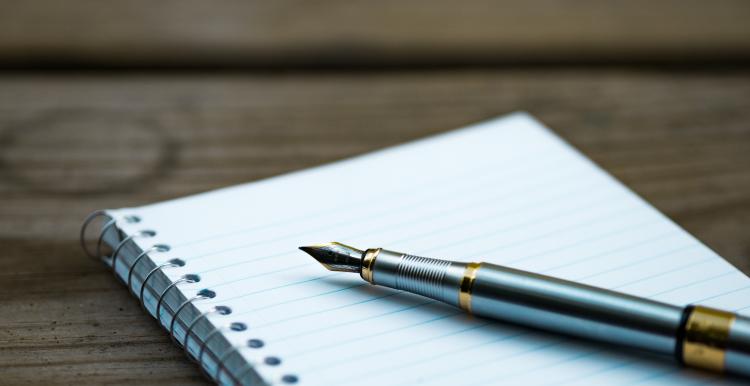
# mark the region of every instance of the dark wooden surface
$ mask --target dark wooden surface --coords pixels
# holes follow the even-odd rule
[[[234,0],[168,0],[155,2],[146,0],[69,0],[62,2],[42,0],[2,0],[0,4],[0,66],[31,64],[42,66],[51,64],[185,66],[256,66],[363,65],[367,66],[415,64],[437,66],[449,63],[557,62],[652,61],[681,62],[685,60],[715,61],[720,60],[750,59],[750,2],[743,0],[469,0],[459,2],[443,0],[325,0],[321,1],[289,0],[260,1]]]
[[[98,208],[134,206],[258,179],[351,156],[518,110],[529,111],[744,272],[750,273],[750,43],[750,3],[743,0],[706,2],[685,0],[615,2],[598,0],[472,1],[462,6],[446,1],[326,2],[191,1],[129,2],[72,0],[64,3],[0,0],[0,297],[0,384],[207,384],[194,367],[103,266],[84,257],[77,243],[79,225],[86,214]]]

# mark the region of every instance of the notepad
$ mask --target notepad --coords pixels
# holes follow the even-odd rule
[[[327,271],[296,247],[333,240],[364,248],[381,247],[418,255],[466,261],[487,261],[680,305],[698,303],[750,314],[750,279],[525,113],[515,114],[350,159],[251,183],[146,206],[106,211],[116,222],[105,230],[104,240],[118,250],[114,269],[152,316],[158,311],[161,324],[212,379],[223,384],[258,382],[318,386],[353,385],[662,385],[733,384],[731,379],[679,367],[672,360],[611,346],[600,345],[471,316],[433,300],[365,283],[355,275]]]

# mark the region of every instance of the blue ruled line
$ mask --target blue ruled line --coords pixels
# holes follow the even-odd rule
[[[570,229],[583,226],[595,224],[600,221],[608,220],[613,215],[629,211],[632,212],[632,208],[625,208],[611,213],[598,217],[593,222],[591,219],[572,225],[566,225],[564,229]],[[225,302],[236,299],[243,298],[256,293],[256,292],[227,298],[216,299],[204,303],[209,304],[221,301]],[[514,242],[507,246],[515,246],[538,240],[539,238],[536,237]],[[620,232],[626,229],[640,227],[652,222],[651,220],[650,222],[640,223],[628,226],[611,233]],[[235,280],[218,283],[211,287],[214,288],[230,283],[237,282],[245,280],[245,278],[241,278]],[[305,280],[300,282],[296,282],[295,284],[302,284],[313,280]],[[334,275],[335,273],[318,277],[317,279]],[[287,284],[278,288],[288,287],[291,284]],[[271,288],[263,291],[263,292],[272,290],[276,288]],[[591,240],[598,239],[597,237],[589,239]],[[557,233],[554,231],[548,234]],[[185,288],[191,288],[186,286]],[[546,237],[546,235],[541,237]]]
[[[530,203],[524,206],[498,212],[492,216],[507,215],[525,210],[529,207],[538,206],[541,204],[554,204],[558,199],[567,197],[568,195],[580,193],[583,190],[575,190],[559,196],[555,196],[548,200]],[[379,229],[361,232],[343,237],[341,240],[359,237],[366,235],[371,235],[379,230],[386,230],[390,231],[403,228],[416,222],[425,221],[424,217],[412,221],[393,223]],[[282,252],[229,264],[228,264],[195,273],[202,274],[226,268],[235,268],[236,266],[275,257],[279,257],[293,252]],[[203,257],[251,247],[261,245],[267,242],[280,241],[282,238],[259,243],[245,244],[239,247],[235,247],[197,256],[184,258],[186,261],[191,262]],[[562,217],[567,214],[574,213],[581,208],[577,207],[562,213],[558,213],[554,216],[540,219],[539,220],[520,224],[517,226],[525,226]],[[462,224],[452,224],[452,226],[445,229],[453,229],[457,228]],[[515,225],[504,229],[497,230],[497,232],[514,229]],[[452,214],[456,209],[443,212],[441,214]],[[429,234],[427,232],[413,237],[416,238]],[[591,187],[584,187],[584,189],[591,190]],[[600,204],[606,203],[606,200],[602,200]],[[434,215],[429,218],[434,220]],[[295,249],[293,253],[298,253]],[[318,232],[321,228],[316,229]],[[393,241],[388,242],[393,243]]]
[[[477,176],[486,176],[485,169],[494,169],[506,162],[512,161],[516,162],[526,158],[536,161],[541,158],[534,155],[525,155],[514,160],[493,161],[482,167],[477,168],[468,173],[464,172],[451,176],[442,176],[432,179],[427,184],[411,185],[379,195],[362,200],[355,201],[347,204],[342,204],[291,218],[271,223],[225,232],[202,238],[194,239],[181,243],[176,243],[173,248],[195,245],[204,242],[284,225],[298,222],[302,220],[313,219],[321,215],[339,212],[344,212],[348,209],[356,209],[360,211],[370,203],[388,197],[397,196],[418,191],[429,191],[428,187],[435,185],[444,186],[446,177],[454,181],[459,182],[464,180],[475,181]],[[502,180],[514,175],[525,175],[538,169],[544,170],[570,157],[562,157],[554,160],[546,159],[530,168],[509,168],[508,173],[496,174],[491,175],[490,181]],[[472,185],[462,184],[453,184],[459,189],[467,187],[471,189]],[[529,165],[520,161],[519,165]],[[578,168],[583,165],[574,165]]]
[[[366,218],[370,221],[374,219],[389,215],[402,213],[406,209],[412,209],[417,204],[411,203],[401,206],[388,208],[376,214],[367,214],[362,212],[358,212],[358,216],[349,220],[341,221],[334,223],[326,223],[322,225],[318,224],[307,231],[290,233],[282,236],[277,236],[269,239],[242,244],[220,250],[198,255],[183,257],[185,261],[192,262],[226,252],[233,251],[283,240],[307,234],[313,234],[322,230],[328,230],[340,227],[362,223],[362,218]],[[494,196],[484,200],[472,200],[467,204],[446,210],[433,215],[451,214],[457,211],[471,208],[480,207],[488,202],[507,197],[511,197],[520,193],[516,190],[512,190],[499,196]],[[422,216],[407,222],[391,223],[379,230],[393,229],[394,226],[403,226],[428,220],[433,217]],[[570,194],[580,193],[586,189],[591,190],[591,186],[578,187],[571,192],[566,192],[563,196]],[[432,200],[424,200],[420,201],[421,205],[427,204],[433,201],[437,201],[435,196]],[[560,181],[569,179],[571,175],[566,175],[558,178]],[[538,186],[543,186],[555,181],[542,181]],[[353,237],[352,235],[341,238],[344,239]],[[367,231],[369,232],[378,231],[378,229]]]

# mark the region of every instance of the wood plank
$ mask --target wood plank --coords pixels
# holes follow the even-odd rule
[[[4,252],[0,264],[0,289],[7,297],[0,305],[0,370],[4,382],[59,384],[82,383],[205,384],[197,371],[106,269],[82,256],[76,241],[81,219],[92,209],[142,204],[270,176],[339,159],[443,131],[519,109],[529,111],[746,273],[750,272],[750,241],[747,236],[750,218],[750,71],[699,71],[668,72],[620,69],[570,68],[526,70],[521,69],[394,72],[185,75],[0,75],[0,243]]]
[[[190,0],[145,1],[79,0],[56,2],[37,0],[11,1],[0,2],[0,63],[6,66],[84,65],[127,66],[219,66],[410,65],[552,62],[661,62],[745,60],[750,59],[750,3],[743,0],[718,0],[709,2],[698,0],[626,1],[604,0],[474,0],[458,2],[437,0],[315,1],[278,0],[270,2],[235,0],[204,1]]]
[[[0,262],[0,288],[4,293],[4,301],[0,303],[0,371],[3,385],[22,384],[89,384],[139,384],[204,385],[208,384],[180,349],[173,345],[164,331],[157,327],[156,322],[144,314],[134,298],[98,263],[82,257],[80,249],[72,240],[61,241],[8,239],[3,237],[3,258]]]

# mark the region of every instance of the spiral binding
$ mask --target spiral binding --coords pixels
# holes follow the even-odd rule
[[[200,281],[200,277],[198,275],[190,274],[186,274],[181,277],[170,284],[163,290],[159,296],[157,303],[156,311],[154,316],[160,324],[162,320],[161,315],[161,310],[164,298],[164,297],[171,289],[176,287],[179,283],[196,283]]]
[[[136,238],[141,237],[154,237],[156,234],[156,232],[149,230],[142,230],[137,233],[128,236],[119,242],[119,244],[115,248],[112,254],[109,259],[113,273],[118,280],[121,280],[117,274],[116,268],[116,264],[119,253],[124,246],[130,241]],[[148,252],[152,249],[147,249]]]
[[[179,347],[183,347],[180,342],[178,342],[176,337],[174,333],[175,322],[180,319],[178,317],[181,311],[188,305],[197,300],[214,298],[217,294],[213,291],[208,289],[203,289],[197,293],[197,295],[185,301],[177,308],[173,314],[169,329],[169,333],[173,343]]]
[[[211,379],[211,377],[204,365],[203,358],[203,354],[207,352],[208,342],[215,336],[221,335],[221,333],[226,331],[241,332],[247,330],[247,324],[240,322],[233,322],[226,326],[220,327],[214,330],[206,336],[200,346],[197,358],[200,369],[207,378]],[[217,361],[217,368],[223,367],[223,362],[219,361],[219,356],[209,350],[208,349],[209,354]],[[220,379],[214,378],[218,381]],[[227,373],[231,376],[231,374]]]
[[[158,272],[164,268],[171,267],[181,267],[185,265],[184,261],[180,259],[172,259],[152,269],[145,277],[141,285],[138,297],[143,310],[150,314],[145,305],[144,294],[145,291],[148,287],[148,281],[154,274]]]
[[[220,377],[223,370],[224,372],[225,367],[224,362],[225,364],[226,359],[232,354],[238,351],[239,347],[235,346],[233,346],[233,347],[225,351],[223,354],[218,357],[217,362],[218,362],[216,371],[214,375],[214,378],[218,380]]]
[[[185,334],[183,338],[182,347],[188,347],[189,338],[193,332],[194,326],[201,320],[211,314],[216,313],[220,315],[227,315],[232,312],[231,308],[224,306],[216,306],[210,310],[203,312],[190,323],[187,328]],[[195,359],[192,356],[191,358],[189,350],[186,349],[185,352],[189,359]]]
[[[193,274],[186,274],[171,283],[159,294],[154,315],[147,309],[144,297],[146,290],[155,291],[149,285],[149,281],[155,274],[168,268],[181,267],[187,265],[183,259],[174,258],[156,266],[146,274],[138,291],[137,296],[142,308],[167,330],[174,344],[184,349],[187,356],[197,363],[202,373],[208,378],[220,383],[222,373],[228,375],[234,385],[241,385],[241,379],[259,364],[252,363],[237,376],[228,371],[224,362],[233,354],[246,346],[233,346],[217,356],[209,346],[210,340],[224,332],[239,332],[247,330],[248,326],[242,322],[235,322],[216,328],[207,334],[199,344],[198,355],[191,354],[187,346],[192,335],[198,341],[199,339],[194,330],[200,321],[212,314],[226,316],[232,313],[231,308],[221,305],[216,306],[209,310],[203,312],[188,323],[179,318],[180,313],[193,302],[216,297],[216,292],[209,289],[203,289],[194,296],[184,301],[174,311],[163,298],[174,288],[181,283],[196,283],[200,281],[200,276]],[[80,243],[87,256],[108,263],[118,280],[123,281],[117,274],[117,263],[119,254],[128,242],[138,237],[154,237],[157,233],[152,230],[141,230],[120,240],[109,256],[102,255],[101,251],[105,233],[116,226],[116,219],[103,210],[97,210],[88,215],[83,222],[80,234]],[[170,251],[170,246],[165,244],[155,244],[138,254],[128,269],[126,283],[129,292],[136,296],[136,291],[133,284],[133,278],[136,265],[145,257],[156,252],[161,253]],[[93,253],[84,242],[87,228],[99,217],[109,218],[102,226],[97,237],[97,244]],[[203,358],[207,354],[216,361],[216,370],[212,377],[208,372]],[[281,383],[292,384],[299,382],[297,376],[288,373],[280,378]],[[262,348],[264,344],[260,339],[249,339],[245,345],[252,349]],[[177,340],[175,329],[177,322],[185,327],[185,334],[181,342]],[[276,357],[266,357],[263,362],[264,365],[275,366],[282,362]],[[162,307],[172,317],[167,324],[162,324]],[[141,221],[140,217],[132,215],[124,217],[126,222],[137,223]]]
[[[140,260],[151,252],[166,252],[171,249],[168,245],[162,244],[157,244],[148,249],[144,251],[135,258],[133,263],[132,263],[127,275],[127,287],[130,292],[134,295],[136,295],[132,287],[132,280],[133,274],[135,270],[134,269]]]
[[[213,378],[218,380],[221,375],[222,371],[226,371],[225,360],[232,354],[244,348],[244,346],[233,346],[220,356],[217,361],[218,362],[216,371]],[[270,366],[277,366],[281,364],[281,360],[277,357],[273,356],[269,356],[264,358],[263,364]],[[260,339],[249,339],[246,344],[247,347],[253,349],[263,348],[264,344]],[[297,376],[289,374],[285,374],[281,379],[283,383],[296,383],[298,380]],[[259,364],[255,363],[254,366],[251,366],[242,371],[238,377],[240,379],[251,370],[256,369]]]
[[[103,242],[103,236],[109,228],[115,224],[115,219],[111,217],[104,210],[97,210],[88,215],[83,222],[80,233],[80,244],[86,255],[93,259],[99,259],[101,255],[101,246]],[[91,253],[85,242],[85,232],[87,228],[99,216],[111,218],[102,228],[97,239],[97,241],[95,253]]]

